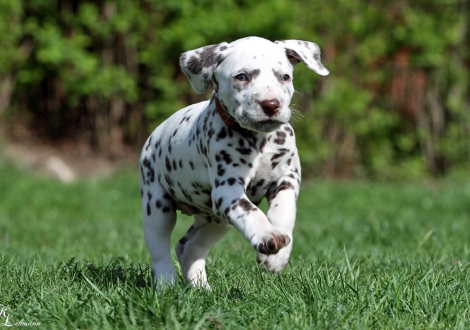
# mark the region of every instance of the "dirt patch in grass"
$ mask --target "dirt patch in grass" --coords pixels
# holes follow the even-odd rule
[[[9,160],[21,167],[31,170],[41,175],[52,177],[66,183],[72,182],[79,178],[88,177],[100,177],[109,175],[120,169],[128,167],[137,166],[138,162],[138,152],[129,147],[122,150],[119,155],[111,157],[103,155],[95,151],[88,143],[80,141],[58,141],[55,143],[47,142],[29,137],[19,139],[11,139],[5,140],[0,144],[1,154]]]

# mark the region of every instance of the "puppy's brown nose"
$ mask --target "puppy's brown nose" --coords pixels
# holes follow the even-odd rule
[[[280,104],[278,100],[276,99],[267,99],[262,101],[261,100],[260,104],[262,108],[264,113],[268,116],[271,117],[275,115],[279,112],[279,108]]]

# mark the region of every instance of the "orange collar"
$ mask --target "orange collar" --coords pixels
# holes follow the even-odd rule
[[[227,125],[226,126],[242,134],[243,135],[247,135],[247,133],[252,135],[258,133],[244,128],[240,126],[237,122],[232,119],[232,117],[228,115],[222,106],[218,97],[214,97],[215,101],[216,109],[223,122]]]

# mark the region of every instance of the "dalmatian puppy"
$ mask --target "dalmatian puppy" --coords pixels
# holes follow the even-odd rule
[[[229,43],[224,42],[185,52],[180,59],[181,67],[196,93],[204,93],[212,80],[214,91],[210,100],[189,106],[177,112],[156,128],[144,145],[140,160],[140,182],[142,201],[144,236],[151,258],[157,288],[174,283],[176,274],[170,255],[170,238],[176,222],[176,210],[194,217],[194,222],[177,244],[175,250],[185,279],[195,286],[209,288],[205,267],[205,261],[210,249],[234,226],[258,253],[257,261],[270,272],[277,273],[287,265],[292,248],[297,199],[301,177],[301,172],[293,128],[290,124],[291,111],[289,106],[294,90],[292,81],[294,65],[301,62],[320,75],[328,75],[328,71],[320,62],[320,48],[314,43],[296,40],[272,41],[257,37],[248,37]],[[266,215],[256,206],[266,197],[270,208]]]

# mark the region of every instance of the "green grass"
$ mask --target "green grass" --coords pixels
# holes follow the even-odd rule
[[[127,171],[106,179],[82,181],[69,185],[38,177],[0,162],[0,324],[22,322],[48,329],[124,329],[129,328],[204,329],[428,329],[462,329],[470,327],[470,182],[461,181],[414,184],[349,182],[322,182],[303,185],[299,202],[293,254],[287,269],[278,276],[268,275],[255,264],[255,252],[234,229],[210,253],[207,268],[212,291],[190,288],[180,277],[176,286],[158,293],[148,286],[150,264],[142,234],[137,171]],[[189,218],[180,216],[173,238],[175,242],[192,223]]]

